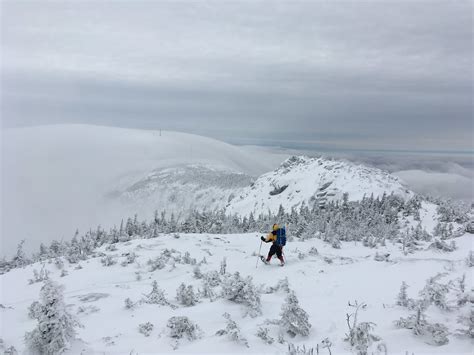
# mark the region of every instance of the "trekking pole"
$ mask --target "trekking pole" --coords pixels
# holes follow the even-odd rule
[[[260,258],[260,254],[262,245],[263,242],[261,241],[259,249],[258,256],[256,264],[256,269],[258,266],[258,262]]]

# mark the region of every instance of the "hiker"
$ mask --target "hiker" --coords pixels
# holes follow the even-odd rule
[[[276,254],[281,263],[282,267],[284,264],[284,260],[282,255],[282,251],[283,247],[286,243],[286,232],[284,227],[280,227],[278,224],[274,224],[271,232],[267,236],[265,239],[262,235],[261,240],[266,243],[273,242],[266,259],[261,255],[262,262],[269,263],[273,255]]]

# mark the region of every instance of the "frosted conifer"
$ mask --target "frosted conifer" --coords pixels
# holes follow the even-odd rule
[[[156,280],[152,282],[152,290],[149,294],[145,295],[145,299],[144,300],[145,303],[153,304],[166,305],[170,305],[166,298],[164,293],[159,287]]]
[[[407,291],[408,285],[403,280],[397,299],[397,305],[404,306],[402,307],[407,307],[408,305],[408,300]]]
[[[194,306],[198,301],[199,300],[197,294],[195,294],[192,284],[187,286],[183,283],[182,283],[177,290],[177,293],[176,298],[179,303],[186,306]]]
[[[222,296],[228,300],[232,301],[232,302],[244,304],[247,308],[246,313],[253,317],[255,317],[261,314],[261,304],[260,295],[257,289],[254,285],[250,276],[244,279],[243,280],[238,271],[232,275],[228,275],[222,282]]]
[[[286,298],[285,302],[282,307],[281,318],[281,325],[286,331],[288,333],[293,337],[299,334],[303,336],[308,336],[310,331],[311,325],[308,320],[308,314],[300,307],[299,302],[294,292],[295,291],[290,291]]]
[[[28,348],[33,352],[38,352],[42,354],[58,354],[64,352],[69,346],[71,340],[73,340],[76,334],[75,328],[80,325],[76,318],[67,311],[63,296],[63,290],[61,286],[50,280],[46,280],[40,292],[40,309],[36,317],[38,324],[34,330],[25,334],[25,340]]]

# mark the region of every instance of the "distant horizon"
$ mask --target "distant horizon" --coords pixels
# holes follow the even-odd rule
[[[273,148],[286,150],[311,151],[316,152],[320,151],[325,153],[329,152],[342,153],[355,153],[359,152],[364,153],[424,154],[459,155],[474,155],[474,149],[470,150],[458,150],[412,149],[365,148],[358,148],[349,146],[341,147],[336,147],[333,142],[326,144],[304,140],[300,142],[296,140],[276,140],[260,138],[228,137],[203,133],[192,130],[164,129],[149,127],[117,126],[112,124],[97,123],[70,122],[58,123],[52,123],[34,124],[3,127],[2,130],[27,128],[32,127],[67,125],[82,125],[137,130],[165,131],[192,134],[222,141],[237,146],[253,146]]]

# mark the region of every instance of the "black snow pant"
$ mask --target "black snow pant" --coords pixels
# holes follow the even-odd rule
[[[267,261],[270,261],[273,255],[276,254],[279,260],[283,262],[282,251],[282,247],[274,243],[271,247],[268,254]]]

